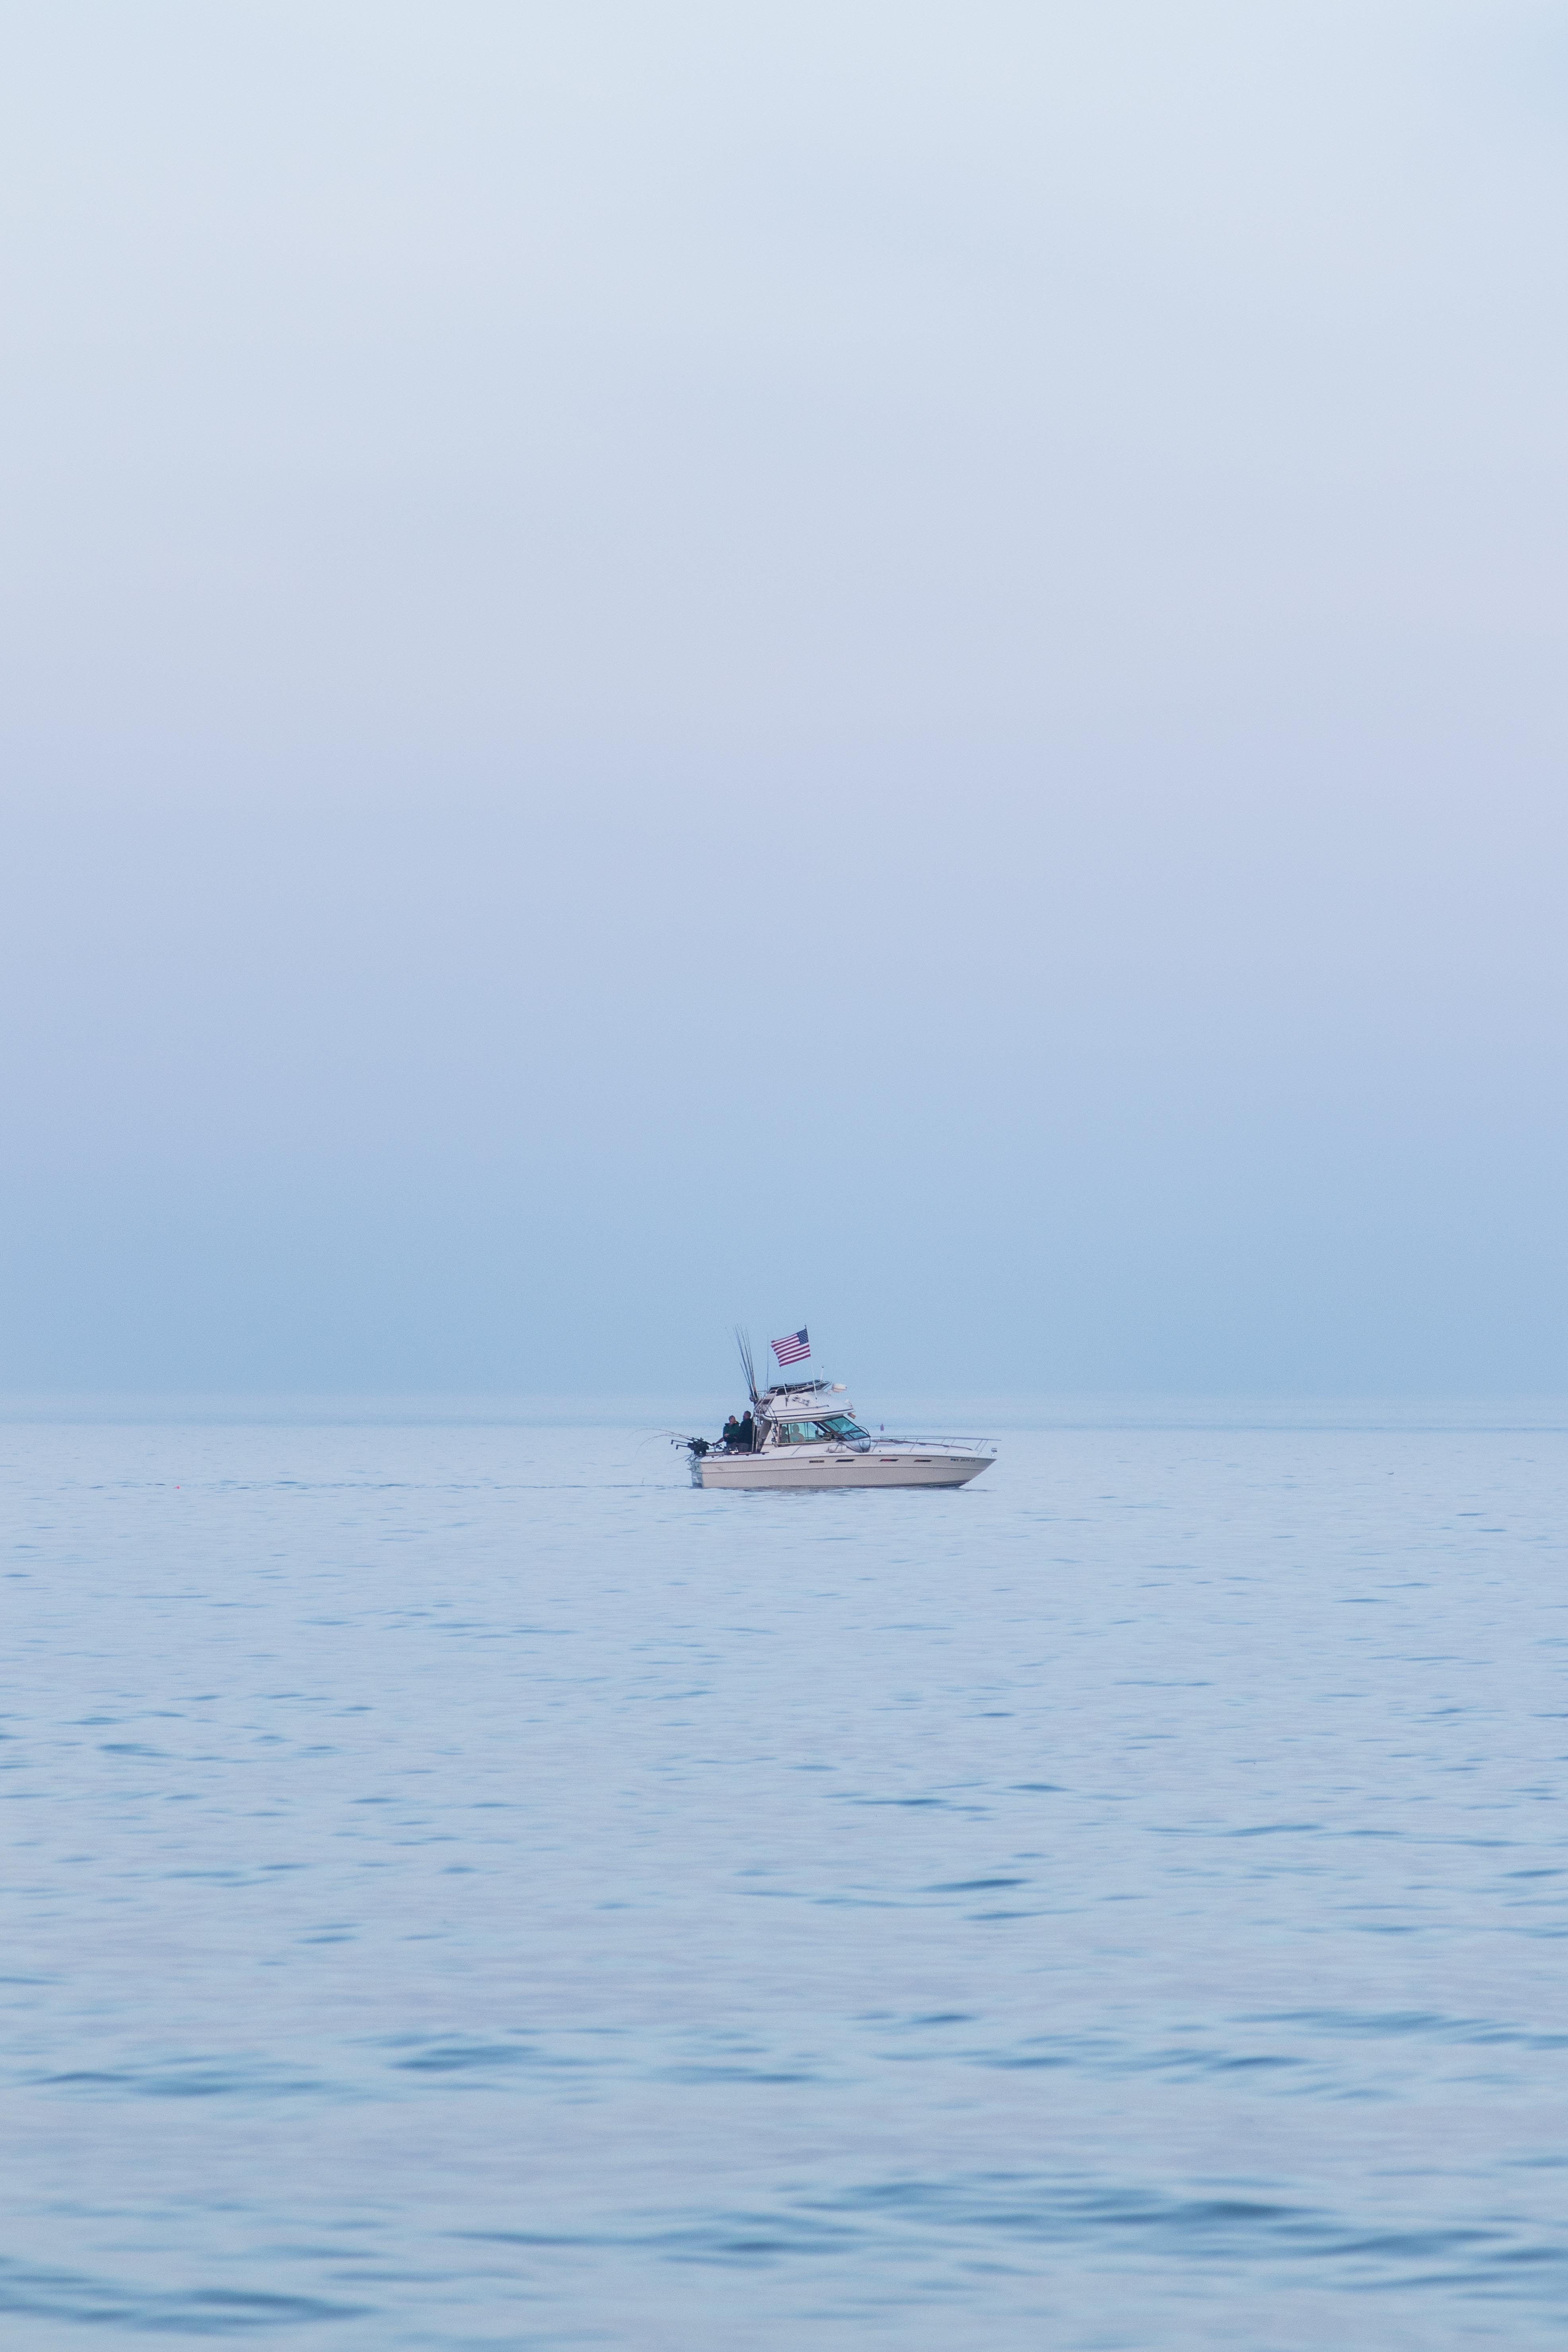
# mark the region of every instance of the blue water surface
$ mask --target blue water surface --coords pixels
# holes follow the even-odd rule
[[[0,1430],[5,1516],[0,2025],[5,2085],[0,2328],[28,2348],[237,2337],[292,2347],[1086,2347],[1559,2346],[1568,2326],[1567,1434],[1549,1415],[1487,1427],[1319,1413],[1315,1425],[1012,1428],[994,1470],[963,1492],[781,1496],[694,1494],[668,1445],[636,1428],[397,1417],[214,1423],[12,1420]]]

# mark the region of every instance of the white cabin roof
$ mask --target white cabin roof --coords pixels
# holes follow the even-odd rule
[[[854,1409],[842,1384],[828,1384],[825,1382],[797,1389],[773,1389],[766,1392],[761,1402],[761,1409],[768,1417],[776,1419],[821,1418],[833,1413],[853,1414]]]

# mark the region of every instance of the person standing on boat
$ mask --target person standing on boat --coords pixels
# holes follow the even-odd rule
[[[755,1427],[752,1412],[750,1407],[737,1426],[736,1444],[741,1451],[749,1452],[754,1450]]]
[[[722,1435],[722,1445],[728,1450],[736,1450],[741,1444],[741,1424],[731,1412],[724,1425]]]

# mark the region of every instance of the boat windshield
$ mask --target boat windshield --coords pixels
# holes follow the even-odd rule
[[[779,1443],[784,1444],[868,1440],[868,1433],[847,1415],[837,1414],[819,1420],[781,1422],[775,1424]]]

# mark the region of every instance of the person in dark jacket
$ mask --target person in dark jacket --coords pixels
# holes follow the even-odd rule
[[[738,1424],[736,1443],[740,1449],[748,1452],[754,1449],[754,1423],[752,1412],[749,1409]]]
[[[726,1449],[734,1450],[741,1443],[741,1425],[732,1412],[724,1424],[722,1434],[722,1443]]]

